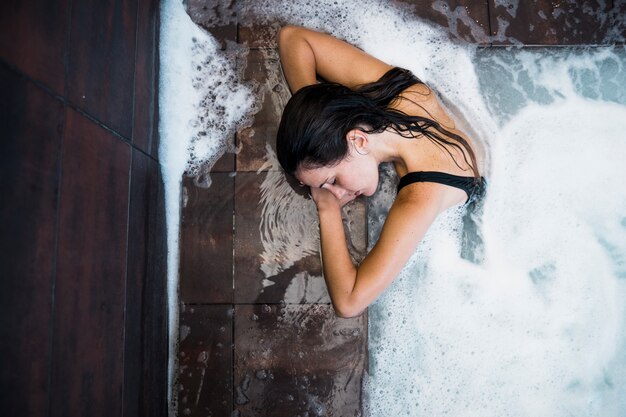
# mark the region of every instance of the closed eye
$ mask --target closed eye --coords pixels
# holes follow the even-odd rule
[[[334,180],[328,180],[328,179],[323,183],[318,187],[323,189],[324,185],[335,185],[336,183],[336,178],[332,179]]]

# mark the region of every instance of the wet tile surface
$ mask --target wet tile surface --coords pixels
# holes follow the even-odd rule
[[[237,135],[237,146],[241,148],[236,157],[237,171],[256,171],[260,169],[280,169],[276,166],[264,166],[269,146],[275,154],[276,135],[282,111],[290,96],[289,89],[282,75],[278,53],[274,50],[250,50],[245,63],[244,80],[252,80],[260,84],[260,93],[264,97],[259,111],[254,117],[253,124],[248,128],[242,129]]]
[[[367,321],[365,316],[349,319],[336,318],[331,306],[319,305],[236,305],[235,310],[235,407],[240,416],[291,416],[300,415],[351,416],[361,415],[361,387],[364,370],[367,366]]]
[[[611,6],[610,2],[594,0],[564,0],[556,2],[548,0],[536,0],[524,2],[501,2],[489,0],[491,27],[494,44],[509,44],[513,42],[509,38],[513,38],[523,44],[530,45],[562,45],[593,44],[602,43],[608,28],[605,23],[605,19],[610,11]]]
[[[111,128],[127,138],[131,138],[132,130],[134,70],[136,37],[137,1],[127,1],[117,0],[109,2],[100,2],[88,0],[72,3],[71,38],[69,47],[68,70],[67,80],[68,86],[68,97],[71,102]]]
[[[139,398],[124,397],[127,402],[139,402],[139,416],[168,416],[168,356],[170,347],[168,321],[167,278],[167,242],[165,222],[165,209],[164,186],[158,162],[151,160],[146,172],[141,171],[139,184],[147,189],[148,206],[147,211],[140,215],[133,210],[135,204],[131,196],[131,209],[129,231],[133,226],[133,219],[139,218],[145,221],[147,229],[146,272],[142,295],[141,352],[141,381]],[[133,188],[135,185],[138,168],[133,165]],[[124,415],[136,415],[125,411]],[[129,239],[129,244],[134,243]]]
[[[450,29],[453,38],[472,43],[489,44],[489,17],[487,0],[453,0],[445,2],[425,2],[421,0],[392,0],[400,10],[404,10],[409,14],[431,22],[438,26]],[[277,21],[262,25],[249,23],[250,18],[244,19],[238,28],[238,41],[252,48],[277,48],[277,34],[281,27],[288,22]]]
[[[469,43],[480,44],[489,44],[489,13],[487,0],[452,0],[444,2],[425,2],[422,0],[394,0],[400,7],[408,5],[412,6],[410,11],[413,15],[431,22],[441,27],[449,30],[453,39],[458,39]]]
[[[180,319],[178,386],[178,400],[179,416],[230,416],[233,408],[232,401],[232,363],[233,359],[232,340],[233,310],[231,306],[225,305],[205,305],[201,306],[181,306]]]
[[[163,398],[163,393],[159,393],[160,381],[154,375],[165,374],[167,366],[150,356],[151,349],[167,349],[164,315],[166,290],[158,287],[156,277],[164,277],[164,271],[156,268],[162,267],[164,252],[155,246],[154,242],[164,238],[163,232],[164,213],[159,211],[159,200],[162,196],[161,181],[158,163],[135,148],[132,152],[131,184],[129,208],[126,292],[125,302],[124,361],[124,416],[146,415],[144,406],[138,400],[144,394],[152,399]],[[149,344],[144,338],[144,334],[149,334]],[[157,331],[153,333],[146,331],[156,327]]]
[[[212,185],[208,188],[202,188],[195,185],[192,178],[184,178],[183,183],[183,198],[180,243],[180,300],[185,303],[232,303],[233,285],[233,222],[234,200],[234,177],[229,173],[215,173],[211,175]]]
[[[92,416],[145,415],[163,416],[167,411],[167,348],[163,190],[157,161],[136,149],[131,169],[131,147],[118,136],[122,135],[148,154],[155,150],[156,32],[159,2],[152,0],[93,2],[10,0],[0,4],[0,22],[4,30],[0,42],[0,74],[2,143],[0,152],[2,193],[0,242],[4,254],[13,260],[1,265],[0,326],[3,343],[0,352],[4,361],[0,367],[0,415]],[[106,124],[117,133],[101,128],[100,123]],[[21,79],[9,75],[15,70]],[[6,248],[5,236],[12,239]],[[143,35],[135,39],[136,29]]]
[[[155,121],[157,108],[157,80],[158,76],[156,65],[158,51],[157,46],[157,13],[158,3],[152,0],[138,0],[137,19],[137,43],[135,67],[133,131],[132,139],[134,144],[148,154],[156,157],[158,148],[158,133]]]
[[[235,302],[240,303],[266,302],[275,303],[284,300],[290,285],[297,275],[311,286],[311,296],[326,301],[325,288],[321,274],[321,263],[319,257],[319,235],[317,217],[314,204],[309,198],[295,193],[287,183],[283,182],[284,174],[278,170],[258,173],[237,173],[235,180],[235,227],[234,250]]]
[[[280,28],[286,24],[286,22],[279,22],[277,21],[268,25],[264,25],[245,23],[238,25],[238,41],[250,48],[277,48],[277,36]]]
[[[210,172],[227,172],[229,173],[235,171],[235,160],[236,156],[234,152],[229,152],[227,151],[219,158],[211,168]],[[232,139],[233,150],[235,146],[235,140],[234,135]]]
[[[72,110],[66,110],[59,220],[58,259],[55,295],[53,362],[51,381],[51,416],[81,415],[100,416],[119,415],[122,409],[124,319],[130,153],[130,147],[99,126]]]
[[[189,0],[186,4],[187,11],[193,21],[197,24],[205,29],[220,42],[222,49],[227,48],[227,42],[237,42],[237,13],[236,0],[217,1],[195,0]]]
[[[285,182],[283,173],[278,170],[257,173],[237,173],[235,180],[235,211],[234,266],[235,302],[240,303],[262,302],[273,303],[284,301],[288,303],[329,303],[329,299],[323,279],[319,250],[319,232],[317,212],[307,190]],[[367,223],[366,204],[364,199],[357,199],[344,208],[344,225],[351,254],[355,261],[360,262],[365,254],[367,243]]]
[[[69,23],[67,14],[70,1],[62,0],[53,2],[33,0],[29,1],[7,0],[0,3],[0,25],[3,33],[0,37],[0,57],[13,65],[31,77],[42,82],[56,93],[60,95],[64,93],[65,84],[64,80],[65,72],[64,62]]]
[[[367,253],[368,240],[367,227],[367,198],[361,197],[349,203],[343,208],[342,215],[344,227],[344,231],[349,251],[352,259],[355,264],[359,264],[365,257]]]
[[[612,7],[608,15],[606,26],[606,32],[602,43],[607,44],[622,45],[626,44],[626,0],[612,0]]]
[[[57,210],[62,127],[64,114],[62,103],[0,65],[0,90],[3,95],[0,114],[2,132],[0,147],[0,249],[3,260],[0,264],[1,287],[0,298],[0,353],[3,363],[0,367],[1,415],[48,415],[48,386],[50,334],[54,277],[55,233]]]

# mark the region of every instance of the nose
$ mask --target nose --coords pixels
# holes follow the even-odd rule
[[[338,200],[342,200],[345,195],[347,194],[347,190],[343,188],[336,185],[330,184],[326,184],[324,187],[332,193]]]

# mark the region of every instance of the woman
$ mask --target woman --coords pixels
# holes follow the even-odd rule
[[[277,142],[279,160],[286,172],[294,176],[304,185],[309,186],[319,214],[322,256],[326,283],[336,312],[341,317],[357,316],[381,294],[400,272],[437,216],[446,209],[465,203],[479,195],[482,188],[479,166],[473,142],[460,131],[438,101],[434,93],[408,71],[393,67],[332,36],[299,27],[287,26],[279,34],[279,52],[284,73],[293,95],[286,107],[279,128]],[[353,264],[346,245],[340,207],[362,194],[370,197],[378,187],[378,164],[392,161],[401,180],[395,201],[390,210],[377,243],[358,267]],[[326,82],[317,83],[317,76]]]

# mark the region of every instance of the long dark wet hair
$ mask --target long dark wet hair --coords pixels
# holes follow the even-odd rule
[[[288,102],[283,112],[277,135],[277,154],[280,164],[287,173],[293,176],[299,167],[314,168],[338,164],[349,152],[346,136],[351,130],[356,128],[368,133],[379,133],[389,129],[407,138],[425,137],[448,152],[457,165],[463,169],[452,155],[448,146],[461,151],[465,164],[471,168],[474,177],[478,180],[479,176],[475,154],[466,139],[450,131],[431,118],[419,116],[411,116],[390,106],[407,87],[423,83],[409,71],[398,67],[390,70],[377,81],[352,89],[337,83],[323,83],[306,86],[297,91]]]

